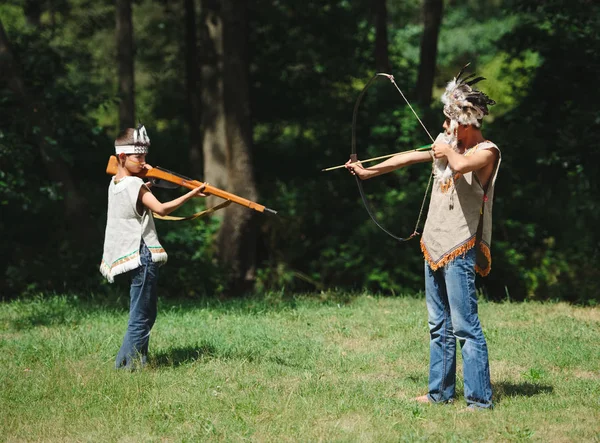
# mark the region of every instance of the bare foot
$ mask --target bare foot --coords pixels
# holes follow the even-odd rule
[[[419,403],[431,403],[429,398],[428,395],[424,395],[420,396],[413,399]]]

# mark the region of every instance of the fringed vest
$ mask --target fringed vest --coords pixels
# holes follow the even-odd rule
[[[498,149],[499,157],[490,177],[486,191],[481,185],[475,173],[470,172],[463,175],[457,173],[446,183],[441,183],[437,177],[434,182],[428,214],[421,241],[421,249],[428,264],[434,271],[444,266],[477,245],[477,255],[475,271],[485,277],[491,270],[491,255],[490,251],[491,239],[492,211],[495,182],[500,164],[500,151],[496,145],[488,141],[481,143],[466,151],[463,155],[467,156],[484,149]]]
[[[135,269],[141,265],[139,251],[142,238],[151,253],[153,262],[158,262],[162,264],[167,261],[167,254],[159,242],[152,214],[148,209],[144,207],[142,213],[138,212],[137,206],[140,189],[145,184],[140,177],[126,176],[117,183],[112,178],[108,191],[108,206],[103,258],[100,267],[100,272],[112,283],[116,275]]]

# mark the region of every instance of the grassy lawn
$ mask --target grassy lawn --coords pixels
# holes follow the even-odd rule
[[[150,345],[151,363],[146,369],[132,373],[111,369],[127,323],[126,300],[82,301],[72,296],[57,296],[0,304],[0,435],[3,441],[349,441],[383,442],[392,441],[600,441],[600,309],[576,307],[561,303],[480,303],[480,313],[489,347],[495,410],[466,414],[460,374],[457,402],[444,406],[419,405],[411,399],[426,392],[428,364],[428,333],[424,300],[417,297],[382,298],[367,295],[349,296],[330,294],[285,299],[275,296],[222,303],[214,301],[162,301]]]

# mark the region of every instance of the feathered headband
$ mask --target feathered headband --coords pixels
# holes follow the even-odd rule
[[[472,86],[486,78],[482,77],[475,77],[474,73],[462,78],[461,77],[468,64],[462,68],[458,74],[452,81],[448,83],[445,91],[441,98],[444,105],[443,113],[449,118],[456,121],[460,124],[469,125],[480,127],[482,118],[489,113],[488,107],[497,103],[486,95]]]
[[[117,155],[122,153],[127,154],[147,154],[149,150],[150,141],[145,128],[142,124],[139,124],[137,128],[132,130],[128,130],[129,136],[115,141],[115,150]]]

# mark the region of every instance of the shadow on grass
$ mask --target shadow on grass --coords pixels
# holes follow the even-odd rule
[[[155,354],[151,359],[151,366],[158,367],[176,367],[199,360],[206,357],[213,358],[218,356],[218,350],[214,345],[208,343],[204,344],[200,344],[197,346],[189,346],[178,348],[171,348],[166,351]]]
[[[520,383],[501,382],[497,383],[493,383],[495,401],[499,403],[505,397],[532,397],[538,395],[552,393],[553,391],[553,386],[526,382]]]
[[[93,297],[83,298],[74,295],[40,295],[28,298],[24,297],[19,299],[0,304],[0,322],[17,331],[43,326],[77,325],[84,319],[90,315],[105,314],[117,314],[122,310],[128,310],[122,299],[117,299],[112,302]]]
[[[120,289],[113,289],[105,293],[80,296],[73,294],[53,294],[24,297],[6,302],[0,302],[0,323],[4,323],[14,330],[23,330],[43,326],[74,325],[80,323],[84,318],[99,313],[126,314],[128,310],[128,287],[122,284]],[[159,298],[159,312],[166,311],[188,312],[200,309],[206,309],[222,313],[258,314],[288,310],[296,310],[298,306],[317,305],[333,306],[350,304],[364,293],[352,293],[337,291],[329,291],[320,293],[298,294],[270,293],[234,299],[220,300],[216,298],[189,298],[177,299]]]
[[[204,342],[196,345],[192,345],[172,348],[151,355],[150,360],[150,366],[155,368],[164,367],[179,367],[179,366],[193,363],[199,360],[209,359],[232,360],[242,360],[248,362],[257,362],[255,363],[270,362],[279,365],[299,369],[310,369],[310,366],[301,358],[296,359],[292,356],[288,356],[284,354],[277,354],[267,350],[263,353],[247,349],[235,349],[219,348],[214,343]]]

